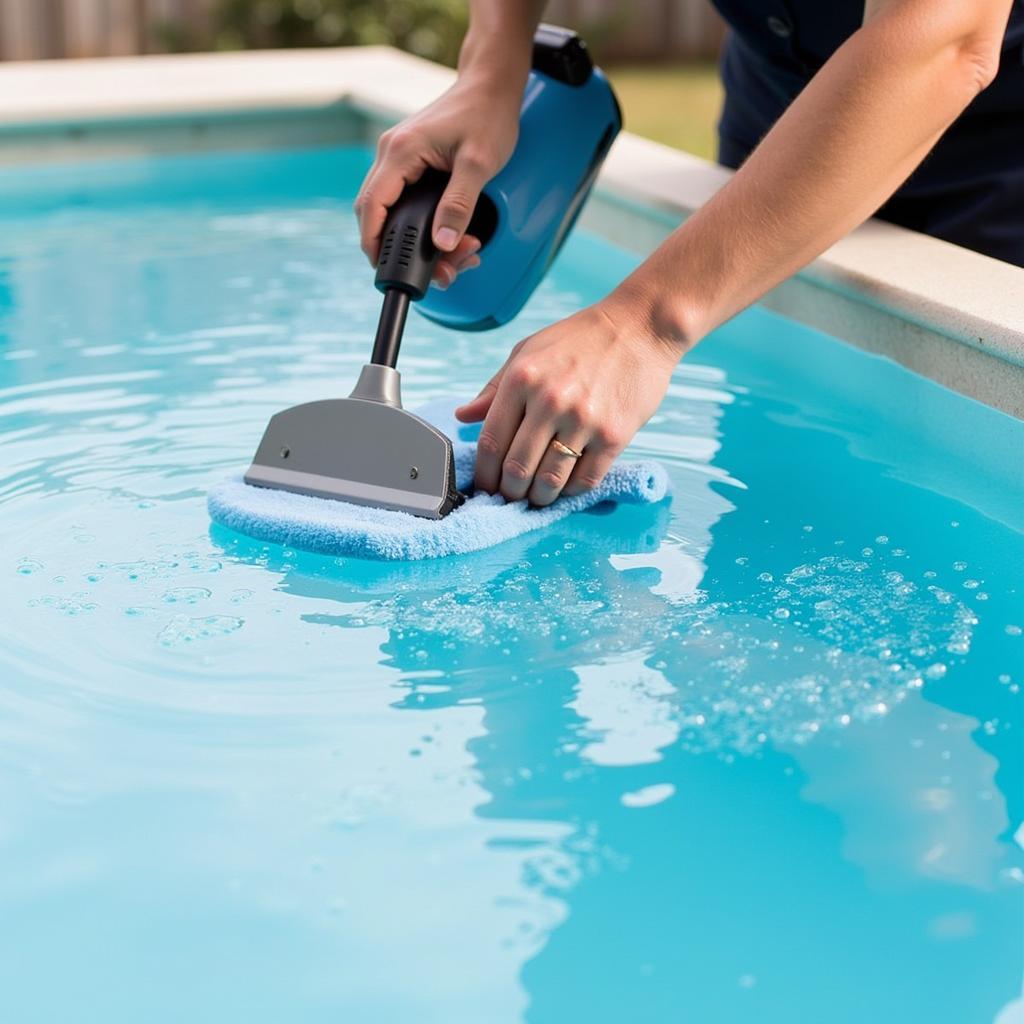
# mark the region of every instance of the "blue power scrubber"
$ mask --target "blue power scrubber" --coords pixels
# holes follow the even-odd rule
[[[433,321],[458,330],[486,330],[514,318],[536,288],[573,226],[621,123],[621,113],[609,83],[574,32],[542,25],[535,36],[532,68],[523,97],[517,146],[506,166],[483,190],[468,231],[481,240],[482,266],[444,291],[428,288],[438,255],[432,241],[432,222],[449,175],[431,169],[404,190],[385,222],[375,283],[385,297],[371,357],[349,398],[320,400],[289,408],[273,415],[243,481],[246,488],[268,489],[442,520],[465,502],[466,473],[457,476],[452,441],[438,426],[402,408],[397,360],[410,302]],[[255,533],[259,517],[243,492],[219,490],[209,505],[215,520]],[[232,492],[250,513],[229,515]]]

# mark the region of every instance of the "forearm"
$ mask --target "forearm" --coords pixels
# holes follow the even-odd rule
[[[545,6],[544,0],[470,0],[470,25],[461,50],[458,64],[460,77],[470,78],[484,87],[492,84],[502,87],[514,84],[518,87],[524,84],[529,71],[533,38]]]
[[[834,54],[725,187],[683,225],[621,288],[621,296],[647,310],[653,330],[683,350],[803,266],[871,214],[898,188],[993,74],[986,57],[991,40],[946,24],[921,24],[921,4],[897,2],[869,21]],[[989,0],[989,7],[1002,8],[1002,18],[991,18],[1001,38],[1010,0]]]

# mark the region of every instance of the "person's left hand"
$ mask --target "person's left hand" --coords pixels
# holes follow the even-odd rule
[[[659,406],[682,350],[675,344],[658,336],[625,304],[606,299],[520,342],[498,372],[475,399],[455,411],[462,422],[484,421],[478,443],[475,482],[477,489],[500,494],[511,501],[527,498],[535,506],[549,505],[561,494],[576,495],[599,485],[615,459]],[[557,449],[554,440],[582,455],[579,459]]]

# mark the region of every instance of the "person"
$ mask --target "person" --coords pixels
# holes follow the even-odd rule
[[[732,29],[722,60],[726,97],[720,125],[720,159],[738,170],[728,182],[604,299],[518,343],[496,375],[457,414],[463,422],[482,422],[475,473],[475,487],[540,506],[598,485],[619,453],[658,407],[676,364],[701,338],[809,262],[876,211],[892,220],[1024,265],[1024,23],[1019,0],[715,0]],[[375,264],[384,219],[403,188],[429,166],[452,172],[432,226],[434,241],[442,253],[434,278],[442,288],[480,261],[478,240],[465,233],[480,191],[507,161],[515,147],[521,98],[530,66],[532,39],[545,5],[537,0],[473,0],[455,84],[438,100],[380,137],[376,158],[356,201],[363,250]]]

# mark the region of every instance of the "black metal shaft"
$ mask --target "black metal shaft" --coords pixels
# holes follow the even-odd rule
[[[379,321],[371,358],[371,363],[388,366],[394,368],[396,365],[410,301],[409,293],[397,288],[389,288],[385,292]]]

